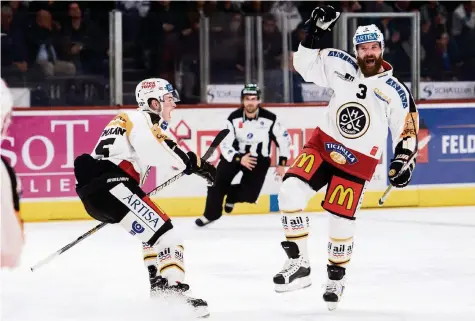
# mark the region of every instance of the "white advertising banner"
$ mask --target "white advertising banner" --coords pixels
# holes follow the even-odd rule
[[[421,82],[419,86],[419,99],[433,100],[456,99],[475,99],[475,82]],[[240,93],[243,87],[242,85],[208,85],[208,92],[207,103],[240,103]],[[333,93],[332,89],[318,86],[312,83],[302,83],[302,96],[304,102],[316,102],[329,101]],[[405,83],[408,88],[411,88],[411,82]]]
[[[475,99],[475,82],[421,82],[419,86],[419,99],[426,99],[430,100],[441,99]],[[408,85],[410,86],[410,82]]]
[[[243,89],[243,85],[239,84],[240,85],[230,85],[226,84],[224,85],[208,85],[207,94],[207,103],[238,104],[240,103],[240,98],[241,90]]]
[[[333,94],[333,89],[318,86],[312,83],[303,83],[302,86],[302,97],[304,102],[314,102],[329,101]]]

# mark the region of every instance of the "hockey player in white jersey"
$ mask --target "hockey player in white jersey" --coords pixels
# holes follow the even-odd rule
[[[23,222],[20,217],[19,210],[19,194],[17,190],[17,179],[14,171],[6,159],[2,155],[0,164],[1,170],[0,176],[1,186],[1,193],[0,197],[1,211],[0,223],[1,227],[0,232],[1,241],[0,246],[0,266],[3,268],[16,268],[19,264],[22,251],[24,245]],[[1,90],[0,113],[0,129],[2,139],[6,134],[10,123],[13,101],[10,91],[2,79],[0,81]]]
[[[110,121],[101,134],[93,152],[89,154],[84,154],[76,158],[74,166],[77,182],[76,190],[90,216],[100,221],[120,225],[143,242],[144,256],[150,277],[151,292],[152,296],[169,297],[182,299],[195,310],[198,317],[208,316],[207,303],[200,299],[194,299],[184,294],[190,289],[187,284],[183,283],[185,274],[183,240],[174,228],[168,215],[153,202],[141,188],[147,176],[151,166],[159,167],[160,172],[173,165],[188,174],[197,174],[213,185],[216,173],[216,168],[192,152],[184,153],[169,136],[168,122],[179,98],[177,93],[169,82],[163,79],[145,79],[136,86],[136,98],[139,106],[138,110],[129,110],[121,112]]]
[[[353,252],[353,238],[355,231],[355,214],[361,205],[366,185],[371,179],[383,151],[387,137],[388,126],[391,132],[395,156],[391,161],[388,174],[390,183],[395,187],[402,188],[409,184],[415,164],[417,148],[418,115],[413,98],[404,84],[394,77],[391,65],[383,60],[384,37],[375,25],[359,26],[353,38],[353,48],[356,59],[346,52],[336,49],[320,49],[320,43],[323,36],[332,29],[340,15],[331,5],[315,8],[306,24],[306,36],[293,57],[294,67],[306,81],[313,82],[319,86],[332,88],[334,92],[326,112],[325,122],[316,128],[300,154],[286,174],[278,198],[286,240],[281,243],[288,257],[281,272],[274,276],[276,291],[283,292],[310,286],[310,264],[307,249],[307,240],[310,229],[309,216],[303,212],[309,200],[327,184],[326,194],[322,206],[329,214],[328,262],[327,267],[328,277],[323,298],[330,310],[335,309],[342,296],[345,285],[345,273]]]

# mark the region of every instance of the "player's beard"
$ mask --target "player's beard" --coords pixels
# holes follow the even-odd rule
[[[256,112],[258,108],[258,105],[250,104],[246,105],[244,107],[247,113],[252,114]]]
[[[382,55],[378,56],[380,57],[372,56],[367,56],[363,58],[357,57],[357,62],[362,72],[366,77],[370,77],[376,75],[379,71],[382,65],[383,61]]]

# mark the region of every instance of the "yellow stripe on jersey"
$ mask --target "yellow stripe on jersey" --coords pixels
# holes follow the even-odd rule
[[[416,137],[419,130],[418,125],[418,113],[416,112],[409,112],[406,116],[403,130],[401,133],[400,138],[414,137],[415,138]]]
[[[128,138],[132,130],[133,124],[127,114],[123,112],[117,115],[110,121],[106,127],[111,127],[115,126],[120,127],[126,129],[126,134]]]
[[[162,133],[160,126],[158,124],[154,124],[151,129],[153,135],[157,140],[160,144],[161,143],[166,139],[168,139],[168,136]]]

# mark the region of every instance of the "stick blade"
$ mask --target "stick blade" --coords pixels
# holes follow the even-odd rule
[[[228,129],[223,129],[218,133],[212,142],[210,146],[202,158],[202,159],[206,160],[211,157],[211,156],[227,135],[229,134],[230,130]]]

